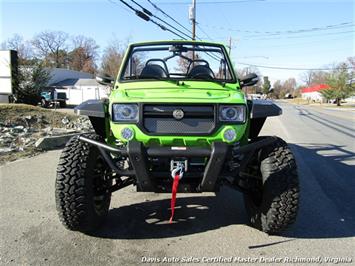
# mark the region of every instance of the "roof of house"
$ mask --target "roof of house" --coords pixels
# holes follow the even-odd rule
[[[53,84],[51,85],[54,86],[99,86],[99,84],[95,79],[91,79],[87,78],[88,79],[81,78],[77,78],[79,79],[66,79]]]
[[[310,86],[312,87],[303,88],[301,91],[301,93],[305,93],[316,92],[324,89],[328,89],[329,87],[328,85],[324,84],[317,84],[319,85]]]

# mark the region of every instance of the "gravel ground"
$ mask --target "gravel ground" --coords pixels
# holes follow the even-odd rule
[[[41,150],[36,148],[35,142],[40,138],[48,136],[57,136],[69,134],[87,132],[92,130],[90,122],[86,117],[80,117],[68,112],[60,112],[22,104],[0,104],[0,164],[10,161],[13,161],[20,158],[33,156],[41,152]]]

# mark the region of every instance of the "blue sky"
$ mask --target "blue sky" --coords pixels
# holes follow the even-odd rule
[[[330,0],[326,1],[310,0],[289,1],[285,0],[252,0],[248,1],[218,0],[197,0],[197,20],[199,24],[197,34],[200,38],[225,43],[232,37],[232,59],[238,68],[244,67],[241,63],[245,63],[258,65],[303,68],[321,68],[355,55],[354,48],[354,24],[348,24],[335,29],[298,33],[286,33],[287,31],[304,30],[315,28],[323,29],[329,26],[345,23],[354,23],[354,5],[353,1]],[[61,30],[73,35],[82,34],[94,38],[100,46],[101,52],[111,39],[116,38],[125,41],[128,37],[131,42],[140,41],[177,38],[168,32],[161,31],[157,26],[146,22],[136,16],[116,0],[116,5],[108,0],[44,1],[34,1],[0,0],[1,5],[0,10],[0,43],[16,33],[29,40],[35,34],[45,30]],[[192,27],[188,19],[189,0],[150,0],[188,28]],[[272,81],[294,77],[300,81],[300,75],[303,71],[259,68],[263,75],[268,75]],[[161,18],[170,22],[164,15],[155,10],[146,0],[136,0]],[[223,2],[217,4],[205,2]],[[130,4],[135,5],[129,0],[125,0]]]

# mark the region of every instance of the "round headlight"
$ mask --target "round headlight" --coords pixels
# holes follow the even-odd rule
[[[121,130],[121,134],[122,138],[124,138],[126,140],[131,140],[133,137],[134,133],[132,129],[130,128],[124,128]]]
[[[230,107],[223,109],[223,111],[222,111],[224,116],[229,120],[235,120],[237,116],[238,115],[236,110],[234,108]]]
[[[219,117],[220,121],[231,122],[242,122],[242,124],[245,120],[246,112],[246,107],[243,105],[237,105],[233,106],[220,106],[219,113]]]
[[[124,121],[134,122],[138,121],[139,112],[137,104],[114,104],[112,105],[113,117],[113,121],[118,122],[126,122]]]
[[[130,107],[125,107],[123,108],[122,109],[122,115],[126,117],[130,117],[130,116],[132,113],[132,108]]]
[[[233,129],[228,129],[224,131],[223,136],[226,141],[231,142],[235,140],[237,136],[236,131]]]

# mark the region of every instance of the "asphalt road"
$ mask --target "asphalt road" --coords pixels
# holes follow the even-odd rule
[[[166,222],[169,217],[169,195],[162,195],[147,193],[135,193],[132,186],[114,194],[107,223],[95,236],[89,236],[79,233],[67,231],[58,221],[54,202],[54,189],[55,171],[60,151],[49,152],[32,158],[10,163],[0,168],[0,234],[0,264],[46,265],[123,265],[140,263],[143,258],[159,259],[170,258],[181,260],[197,259],[201,261],[222,256],[220,260],[232,257],[240,261],[250,261],[263,262],[263,258],[269,260],[270,265],[276,265],[274,258],[289,259],[315,258],[320,256],[324,263],[326,257],[339,258],[351,258],[355,264],[355,140],[355,113],[298,106],[281,103],[284,113],[281,117],[270,118],[262,133],[279,135],[289,142],[296,156],[300,175],[301,189],[301,205],[297,221],[291,228],[280,236],[269,236],[248,226],[241,194],[228,188],[224,189],[216,196],[208,193],[200,195],[178,194],[176,216],[179,220],[178,224],[170,225]]]

